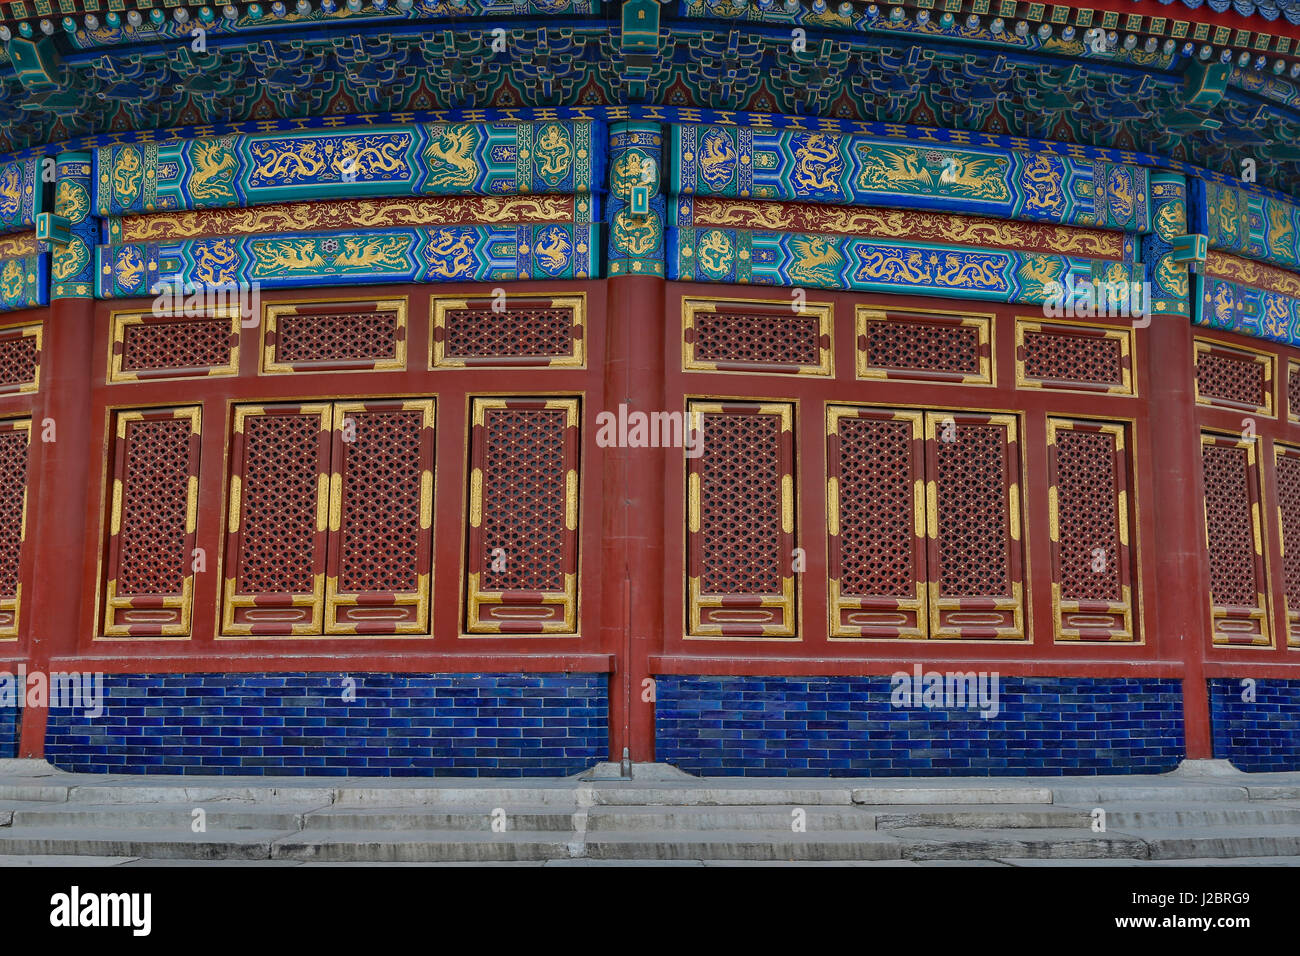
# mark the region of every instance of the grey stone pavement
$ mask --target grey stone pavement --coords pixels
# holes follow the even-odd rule
[[[187,776],[70,774],[32,760],[0,760],[0,866],[628,866],[977,866],[988,867],[1095,866],[1300,866],[1300,773],[1244,774],[1219,761],[1188,762],[1171,774],[1142,776],[884,778],[695,778],[665,765],[639,764],[623,779],[616,764],[603,764],[577,777],[545,779]]]

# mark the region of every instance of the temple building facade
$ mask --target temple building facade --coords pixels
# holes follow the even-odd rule
[[[1214,757],[1247,771],[1300,770],[1300,0],[1105,0],[1091,8],[1010,0],[670,0],[314,0],[199,6],[174,0],[0,0],[0,757],[42,757],[63,770],[122,773],[562,777],[604,762],[661,762],[698,775],[853,776],[1155,773]]]

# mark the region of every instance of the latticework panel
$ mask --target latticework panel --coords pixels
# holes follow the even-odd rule
[[[479,399],[474,400],[472,426],[473,465],[470,478],[470,566],[467,628],[472,633],[573,633],[576,629],[579,405],[576,399]]]
[[[226,566],[224,631],[231,634],[321,634],[328,511],[327,500],[330,445],[331,406],[317,405],[236,408]]]
[[[36,391],[39,385],[39,376],[42,327],[39,323],[0,329],[0,393],[25,392]]]
[[[1294,423],[1300,423],[1300,364],[1289,360],[1288,365],[1287,388],[1287,404],[1289,420]]]
[[[1131,355],[1131,330],[1121,328],[1062,325],[1019,320],[1017,324],[1017,384],[1022,387],[1108,392],[1119,394],[1132,394]]]
[[[993,380],[992,351],[992,316],[963,313],[929,314],[859,307],[857,314],[857,370],[859,378],[879,378],[977,384],[991,384]]]
[[[582,367],[585,363],[586,308],[585,296],[548,297],[515,293],[506,295],[503,301],[487,298],[469,300],[435,299],[433,307],[432,362],[435,367],[549,366],[562,367]]]
[[[1023,594],[1017,422],[1013,416],[926,412],[927,486],[931,632],[934,637],[979,639],[1023,637]]]
[[[1270,640],[1266,615],[1262,531],[1259,525],[1259,479],[1255,443],[1203,432],[1201,439],[1205,496],[1204,502],[1212,604],[1212,632],[1215,643],[1269,644]]]
[[[1268,415],[1273,414],[1273,358],[1266,354],[1228,348],[1203,340],[1196,340],[1196,387],[1197,401],[1203,404],[1221,405]]]
[[[337,403],[334,409],[334,469],[331,492],[331,543],[327,584],[326,633],[419,633],[427,630],[427,606],[431,551],[434,405],[430,400],[407,402]]]
[[[690,634],[697,636],[792,636],[795,632],[793,554],[793,408],[787,404],[726,404],[691,402],[691,417],[703,433],[703,455],[688,460],[688,542]]]
[[[158,317],[145,313],[114,313],[112,321],[112,339],[107,378],[108,382],[132,382],[145,379],[176,378],[237,374],[240,315],[236,312],[228,315],[187,318]]]
[[[1277,480],[1277,509],[1282,547],[1282,570],[1288,643],[1292,645],[1300,644],[1300,449],[1274,443]]]
[[[817,375],[831,375],[831,346],[832,310],[829,304],[805,304],[801,311],[795,311],[789,302],[772,303],[743,300],[727,301],[688,298],[683,300],[683,361],[686,370],[766,372]]]
[[[1133,637],[1131,552],[1129,547],[1128,474],[1124,425],[1076,421],[1048,419],[1052,556],[1056,637],[1069,640],[1128,640]]]
[[[193,584],[193,560],[199,460],[200,411],[197,406],[165,411],[121,412],[117,415],[104,628],[106,636],[181,636],[190,634]]]
[[[22,552],[25,533],[26,490],[30,428],[30,420],[0,422],[0,638],[11,638],[17,635],[21,592],[20,577]]]
[[[352,300],[324,303],[276,303],[267,307],[262,360],[262,372],[391,370],[406,368],[407,303],[405,299],[377,301]]]
[[[927,634],[925,597],[924,502],[919,490],[923,479],[923,413],[833,406],[828,411],[828,500],[829,564],[832,636],[924,638]]]

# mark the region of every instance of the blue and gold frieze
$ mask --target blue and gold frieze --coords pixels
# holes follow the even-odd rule
[[[1188,265],[1177,258],[1174,247],[1175,241],[1188,233],[1187,185],[1183,177],[1175,174],[1153,173],[1151,177],[1153,232],[1142,238],[1142,255],[1151,289],[1150,308],[1153,313],[1184,316],[1191,316]]]
[[[447,123],[415,124],[385,129],[368,128],[220,136],[165,143],[127,143],[99,148],[94,203],[99,215],[126,215],[157,211],[243,206],[299,200],[438,195],[586,194],[601,187],[604,127],[596,122],[552,122],[534,123]]]
[[[1300,205],[1250,193],[1240,188],[1207,181],[1203,186],[1205,223],[1210,247],[1248,258],[1260,259],[1291,269],[1300,270]]]
[[[41,211],[42,194],[39,182],[39,170],[40,162],[37,157],[0,163],[0,233],[34,229],[36,217]]]
[[[1300,275],[1254,261],[1211,251],[1208,255],[1197,284],[1199,291],[1199,309],[1195,320],[1197,324],[1253,336],[1293,345],[1300,345]]]
[[[676,280],[836,289],[879,292],[917,292],[1005,302],[1043,303],[1071,281],[1141,281],[1141,266],[1073,256],[909,242],[887,242],[850,236],[804,233],[760,232],[736,229],[675,228],[668,232],[668,278]]]
[[[0,237],[0,312],[48,305],[49,255],[46,244],[37,240],[34,233],[23,233]]]
[[[856,204],[942,210],[1145,233],[1150,230],[1148,171],[1141,167],[1048,154],[935,143],[909,143],[820,132],[720,126],[674,125],[671,154],[673,159],[672,193],[842,204]]]
[[[67,242],[54,244],[51,254],[51,298],[93,298],[95,276],[94,272],[93,251],[98,240],[99,225],[91,213],[92,159],[90,153],[65,153],[59,155],[56,166],[55,215],[67,221],[70,238]]]
[[[661,186],[663,162],[664,131],[658,124],[642,123],[613,124],[610,131],[610,159],[608,261],[608,275],[615,276],[630,274],[664,276],[664,237],[666,205]]]
[[[102,298],[147,295],[160,280],[205,286],[258,284],[266,288],[393,282],[502,281],[595,277],[596,225],[551,224],[526,226],[470,226],[420,229],[400,228],[303,235],[271,235],[193,239],[170,242],[105,245],[96,249],[97,295]]]

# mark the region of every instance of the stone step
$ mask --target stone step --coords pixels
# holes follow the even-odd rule
[[[277,841],[272,848],[272,858],[325,862],[345,861],[390,862],[485,861],[556,859],[683,860],[728,859],[769,860],[803,859],[820,860],[902,859],[903,843],[877,833],[831,832],[815,834],[770,834],[742,831],[697,831],[693,832],[613,831],[585,835],[526,832],[485,833],[480,831],[431,831],[388,834],[384,839],[369,831],[332,831],[327,833],[305,832]]]
[[[228,802],[185,805],[158,804],[134,805],[113,804],[107,805],[80,804],[75,802],[13,811],[12,828],[61,826],[83,828],[148,829],[160,832],[191,831],[195,821],[194,809],[204,810],[204,823],[208,832],[235,830],[290,831],[303,829],[306,814],[322,808],[319,804],[291,806],[265,806],[255,803],[236,804]]]
[[[958,806],[911,806],[899,805],[863,805],[860,809],[875,815],[877,830],[928,827],[971,829],[1015,829],[1024,828],[1047,829],[1088,829],[1091,825],[1091,816],[1088,810],[1050,805],[1026,804],[1005,804]]]
[[[697,806],[675,807],[643,806],[598,806],[565,810],[543,807],[506,806],[501,808],[507,831],[578,831],[637,830],[688,831],[724,829],[793,832],[795,807],[786,806]],[[478,807],[427,809],[372,808],[364,809],[333,807],[306,815],[306,830],[350,829],[355,830],[491,830],[494,808]],[[806,830],[874,830],[874,815],[852,807],[799,807]]]
[[[1074,778],[1064,778],[1062,783],[1052,785],[1052,802],[1063,805],[1096,807],[1119,802],[1197,803],[1202,802],[1219,803],[1251,800],[1251,796],[1244,785],[1182,783],[1174,782],[1145,785],[1129,783],[1106,783],[1104,778],[1086,783],[1072,782]]]
[[[1262,801],[1251,801],[1246,803],[1173,805],[1166,803],[1117,803],[1100,805],[1104,811],[1107,829],[1131,831],[1135,829],[1172,829],[1250,825],[1273,825],[1300,824],[1300,807],[1272,804]]]
[[[1300,856],[1277,856],[1271,857],[1193,858],[1154,860],[1120,859],[1008,859],[998,862],[1015,867],[1047,867],[1056,866],[1079,867],[1104,867],[1109,866],[1144,867],[1300,867]]]
[[[142,829],[45,826],[0,829],[0,855],[68,855],[83,856],[214,859],[266,859],[270,857],[272,841],[289,835],[283,831],[264,831],[258,830],[228,831],[223,834],[196,834],[188,832],[164,832],[153,829]]]
[[[1019,828],[979,830],[935,827],[893,828],[889,834],[907,845],[906,857],[915,860],[957,860],[1023,858],[1148,858],[1147,845],[1137,836],[1112,832],[1094,834],[1089,830]]]
[[[1300,827],[1292,825],[1278,826],[1247,826],[1203,827],[1176,830],[1144,829],[1130,831],[1148,844],[1150,859],[1227,858],[1300,855]]]
[[[936,805],[1049,804],[1053,802],[1053,792],[1051,788],[1013,784],[972,785],[968,782],[960,784],[931,786],[928,782],[921,785],[882,784],[877,786],[855,787],[852,791],[852,801],[857,804],[880,805]]]

